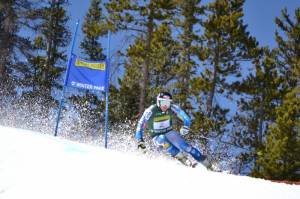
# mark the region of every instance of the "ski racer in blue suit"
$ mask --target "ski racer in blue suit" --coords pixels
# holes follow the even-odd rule
[[[191,155],[196,161],[201,163],[207,167],[208,163],[206,156],[202,155],[199,150],[189,144],[185,140],[182,136],[188,134],[190,130],[191,120],[187,114],[178,106],[172,103],[172,95],[168,92],[160,92],[157,97],[156,103],[147,108],[144,112],[138,123],[135,135],[135,137],[137,140],[139,149],[145,150],[146,148],[143,137],[145,128],[147,128],[152,139],[155,145],[177,159],[183,164],[191,167],[193,163],[188,159],[186,153]],[[180,132],[175,131],[172,126],[172,121],[173,116],[177,117],[183,122],[183,126],[181,127]]]

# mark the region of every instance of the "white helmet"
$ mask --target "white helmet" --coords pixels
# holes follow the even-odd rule
[[[158,107],[165,105],[166,106],[170,107],[171,105],[172,99],[172,95],[168,92],[162,91],[164,92],[160,92],[157,96],[156,101]]]

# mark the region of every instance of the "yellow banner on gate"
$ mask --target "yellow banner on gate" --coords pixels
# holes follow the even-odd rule
[[[89,62],[82,60],[81,61],[78,57],[77,59],[76,57],[75,66],[79,67],[83,67],[96,70],[101,70],[105,71],[106,67],[106,62]]]

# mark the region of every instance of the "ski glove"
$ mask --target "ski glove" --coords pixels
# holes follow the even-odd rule
[[[146,148],[145,144],[143,140],[138,140],[138,148],[141,152],[146,153]]]
[[[190,128],[186,126],[182,126],[180,130],[180,133],[182,136],[186,135],[190,132]]]

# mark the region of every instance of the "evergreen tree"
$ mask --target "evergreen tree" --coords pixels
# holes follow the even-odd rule
[[[231,87],[231,83],[228,80],[229,75],[233,79],[241,76],[242,69],[240,67],[241,62],[250,57],[250,50],[256,48],[256,42],[254,38],[252,38],[246,30],[247,25],[245,25],[242,18],[243,16],[243,10],[244,0],[216,0],[216,1],[208,4],[207,9],[207,19],[203,22],[204,32],[202,38],[205,43],[207,60],[209,65],[202,74],[205,81],[209,81],[205,90],[208,94],[206,102],[207,113],[210,116],[213,110],[213,102],[216,94],[222,94],[226,89]]]
[[[99,60],[103,60],[105,59],[105,55],[103,53],[103,48],[101,47],[100,38],[103,36],[107,34],[107,29],[101,6],[102,2],[101,0],[92,0],[91,3],[90,7],[86,16],[85,19],[82,30],[85,36],[82,42],[81,43],[81,47],[83,50],[83,54],[87,55],[87,59],[96,61]]]
[[[276,120],[268,131],[266,140],[262,148],[258,154],[257,166],[253,172],[253,175],[270,179],[281,180],[300,180],[299,170],[300,166],[299,159],[299,149],[300,141],[299,120],[300,101],[299,99],[300,61],[300,50],[299,46],[300,36],[300,32],[299,28],[300,22],[300,10],[298,7],[295,11],[295,20],[291,19],[286,9],[282,9],[282,16],[276,19],[275,21],[280,31],[276,31],[275,35],[278,46],[277,50],[278,56],[277,62],[279,67],[279,70],[284,80],[281,86],[281,90],[284,97],[281,98],[281,102],[276,110]]]
[[[15,35],[18,30],[16,15],[15,11],[13,7],[15,3],[11,1],[9,2],[5,2],[7,3],[0,2],[0,24],[1,31],[0,40],[0,71],[1,83],[1,87],[3,87],[5,82],[9,79],[9,74],[8,69],[10,68],[9,65],[13,58],[13,53],[14,39]]]
[[[287,90],[292,90],[300,84],[300,48],[299,44],[300,40],[300,32],[299,28],[300,24],[300,7],[295,10],[295,20],[292,19],[287,12],[287,9],[283,9],[281,18],[277,17],[275,21],[280,31],[277,30],[275,36],[278,46],[279,64],[281,67],[281,71],[286,78],[286,84]]]
[[[172,38],[172,31],[170,26],[166,23],[162,23],[154,32],[151,44],[152,48],[149,54],[149,58],[151,66],[149,71],[150,87],[149,93],[152,97],[157,95],[160,90],[165,89],[171,89],[172,85],[171,82],[174,81],[180,69],[178,62],[179,53],[180,51],[180,47],[179,43]]]
[[[256,176],[274,180],[289,180],[300,181],[300,112],[300,91],[299,87],[293,90],[286,95],[284,100],[282,106],[278,107],[276,111],[276,121],[274,125],[269,129],[267,138],[263,148],[259,153],[257,164],[260,166],[252,173]]]
[[[151,66],[149,54],[152,48],[151,44],[153,37],[153,32],[157,25],[158,24],[163,21],[169,20],[175,7],[174,6],[172,1],[164,0],[147,0],[143,2],[138,1],[122,0],[112,0],[105,5],[109,14],[109,21],[111,25],[116,31],[123,30],[134,32],[142,36],[146,45],[145,51],[139,53],[143,55],[143,63],[140,63],[142,67],[140,73],[142,74],[138,80],[140,85],[139,86],[139,113],[141,114],[144,110],[148,95],[147,91],[147,87],[149,84],[149,70]]]
[[[192,127],[194,131],[207,137],[213,137],[218,143],[221,148],[223,135],[227,135],[231,129],[229,125],[233,117],[228,116],[229,109],[222,104],[227,100],[232,103],[235,103],[233,96],[234,88],[235,83],[241,80],[243,68],[242,61],[249,61],[256,52],[255,48],[257,44],[254,38],[250,36],[246,29],[247,27],[242,20],[244,0],[217,0],[207,4],[205,8],[205,19],[199,24],[203,26],[203,33],[200,38],[203,49],[200,48],[201,52],[198,56],[200,60],[204,60],[197,69],[199,75],[191,80],[192,93],[195,97],[198,111],[193,113],[194,122]],[[220,151],[214,150],[214,153],[219,153],[224,155],[226,152],[221,149]],[[224,137],[228,140],[228,136]],[[218,154],[214,154],[216,157]]]
[[[151,46],[151,52],[146,51],[147,45],[144,38],[142,37],[136,40],[134,44],[129,46],[127,50],[128,62],[126,62],[125,67],[126,71],[123,79],[119,80],[120,88],[120,98],[122,107],[120,107],[119,111],[121,118],[125,118],[132,119],[138,115],[139,100],[139,94],[137,91],[140,86],[138,81],[142,76],[141,72],[145,57],[145,53],[147,53],[150,65],[149,72],[149,82],[147,86],[147,92],[150,96],[145,103],[148,104],[153,103],[158,92],[162,89],[168,89],[171,81],[175,79],[178,67],[177,62],[178,50],[179,50],[177,42],[173,40],[171,28],[168,24],[164,23],[153,31]]]
[[[17,86],[17,81],[15,80],[20,80],[20,77],[14,75],[18,73],[23,73],[25,63],[21,61],[21,58],[25,58],[28,57],[32,48],[29,39],[22,36],[19,31],[23,28],[25,23],[29,18],[28,13],[31,9],[31,3],[26,0],[13,0],[9,1],[0,1],[0,83],[0,96],[6,96],[14,93],[15,86]],[[6,97],[0,97],[3,101]]]
[[[175,96],[179,105],[185,110],[189,112],[193,109],[191,102],[191,80],[196,76],[197,70],[196,55],[201,54],[201,43],[199,46],[199,41],[200,39],[196,32],[197,31],[196,27],[200,22],[200,15],[204,13],[203,7],[200,6],[201,0],[177,0],[179,11],[177,15],[175,15],[175,28],[179,30],[178,38],[180,41],[179,58],[178,62],[180,67],[177,71],[177,82],[174,86],[176,95]]]
[[[70,33],[66,25],[69,19],[64,6],[67,6],[67,1],[61,0],[50,0],[40,4],[36,4],[36,8],[31,14],[36,20],[35,27],[37,34],[34,40],[34,44],[36,55],[31,57],[29,60],[31,67],[29,72],[26,77],[25,81],[30,91],[24,94],[22,98],[31,100],[36,98],[46,109],[54,106],[54,99],[51,92],[59,87],[58,79],[64,70],[62,66],[66,66],[66,60],[65,49],[69,43],[70,37]],[[43,111],[45,115],[48,111]]]
[[[261,56],[254,62],[255,71],[247,76],[245,80],[238,85],[236,84],[238,90],[241,95],[241,97],[238,103],[239,109],[234,119],[235,122],[233,130],[230,135],[230,136],[236,140],[234,143],[238,147],[249,150],[244,150],[239,157],[241,162],[239,166],[242,169],[251,168],[254,162],[253,170],[257,168],[256,159],[257,161],[257,152],[261,150],[267,133],[268,127],[271,124],[275,121],[275,114],[274,116],[275,109],[279,104],[283,95],[280,88],[284,79],[279,75],[276,59],[276,51],[271,51],[267,48],[263,48]]]

